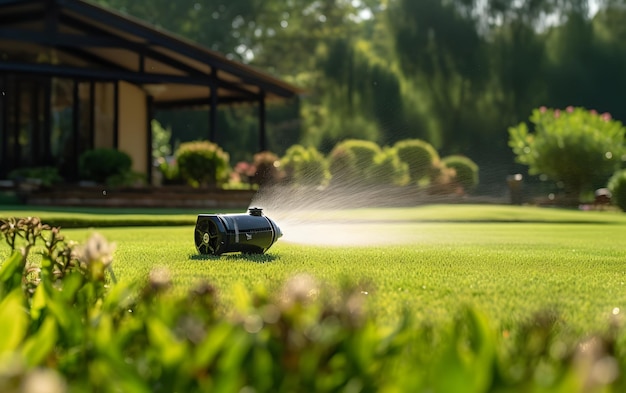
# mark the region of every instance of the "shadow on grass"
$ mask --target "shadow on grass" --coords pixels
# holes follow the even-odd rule
[[[200,261],[246,261],[259,263],[263,263],[272,262],[278,259],[277,255],[267,254],[250,254],[239,253],[235,254],[224,254],[219,256],[206,254],[193,254],[189,256],[189,260]]]

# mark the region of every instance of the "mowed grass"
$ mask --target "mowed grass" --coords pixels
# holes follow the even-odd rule
[[[263,288],[275,294],[288,278],[299,273],[307,273],[318,279],[322,288],[335,288],[347,283],[357,286],[367,308],[383,323],[392,325],[406,309],[418,321],[436,324],[453,318],[461,306],[470,305],[479,308],[500,326],[514,325],[531,317],[533,313],[548,310],[559,313],[568,327],[578,334],[607,329],[609,319],[626,314],[626,218],[624,214],[613,212],[596,212],[504,206],[437,205],[403,209],[368,209],[340,212],[313,212],[307,218],[311,224],[314,218],[336,229],[329,236],[336,238],[362,233],[379,238],[377,242],[345,246],[327,245],[323,233],[308,238],[306,244],[293,243],[288,232],[266,254],[259,256],[229,255],[210,257],[197,255],[193,241],[193,225],[146,227],[95,227],[88,229],[63,229],[67,237],[81,242],[95,229],[117,244],[114,272],[120,281],[145,280],[151,269],[165,267],[170,271],[177,290],[182,292],[199,280],[207,280],[217,288],[224,310],[230,310],[238,301],[239,288]],[[290,230],[306,230],[306,223]]]

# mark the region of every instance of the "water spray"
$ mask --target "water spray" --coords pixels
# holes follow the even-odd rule
[[[247,213],[233,214],[198,214],[194,235],[196,250],[201,254],[220,255],[226,253],[240,252],[250,254],[261,254],[265,252],[283,235],[276,223],[264,215],[262,209],[257,207],[251,207]]]

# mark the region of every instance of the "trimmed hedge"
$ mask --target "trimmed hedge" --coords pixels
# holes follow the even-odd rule
[[[329,156],[330,164],[330,171],[334,183],[338,183],[359,184],[366,185],[370,183],[368,178],[376,156],[382,152],[380,146],[374,142],[365,140],[349,139],[336,144]]]
[[[465,193],[470,193],[475,189],[479,182],[479,175],[478,171],[479,169],[477,164],[467,157],[460,155],[452,155],[444,158],[442,160],[446,167],[454,169],[455,173],[453,181],[463,188]]]
[[[417,139],[406,140],[398,141],[394,146],[400,159],[407,164],[411,182],[416,183],[422,179],[431,175],[434,167],[439,160],[439,155],[435,148],[429,143],[425,141]]]
[[[131,171],[132,161],[131,157],[126,152],[111,148],[100,148],[83,152],[79,158],[79,169],[82,180],[91,180],[105,185],[112,176],[121,176]]]
[[[229,162],[229,155],[220,148],[217,144],[207,141],[182,142],[175,153],[176,161],[181,178],[193,187],[209,186],[220,185],[228,180],[230,171]]]
[[[330,179],[330,173],[328,167],[328,163],[323,154],[313,147],[305,147],[301,145],[292,145],[286,152],[281,161],[281,165],[285,172],[288,180],[291,184],[298,185],[311,185],[315,186],[322,185],[326,185]]]
[[[624,169],[614,173],[608,182],[607,187],[611,192],[611,200],[613,204],[619,207],[622,211],[626,211],[626,169]]]

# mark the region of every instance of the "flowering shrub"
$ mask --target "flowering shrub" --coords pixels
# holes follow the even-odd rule
[[[279,157],[273,153],[268,151],[264,151],[255,154],[252,162],[247,169],[247,176],[251,184],[261,185],[268,184],[274,184],[283,180],[285,175]]]
[[[543,107],[533,110],[530,121],[534,129],[530,130],[525,122],[509,129],[509,145],[517,157],[518,162],[529,166],[529,174],[543,174],[555,181],[563,183],[565,193],[572,198],[579,199],[584,192],[591,192],[596,188],[605,184],[608,177],[621,166],[626,156],[626,149],[624,144],[625,130],[621,122],[615,120],[607,113],[601,114],[581,108],[568,107],[565,111]]]

